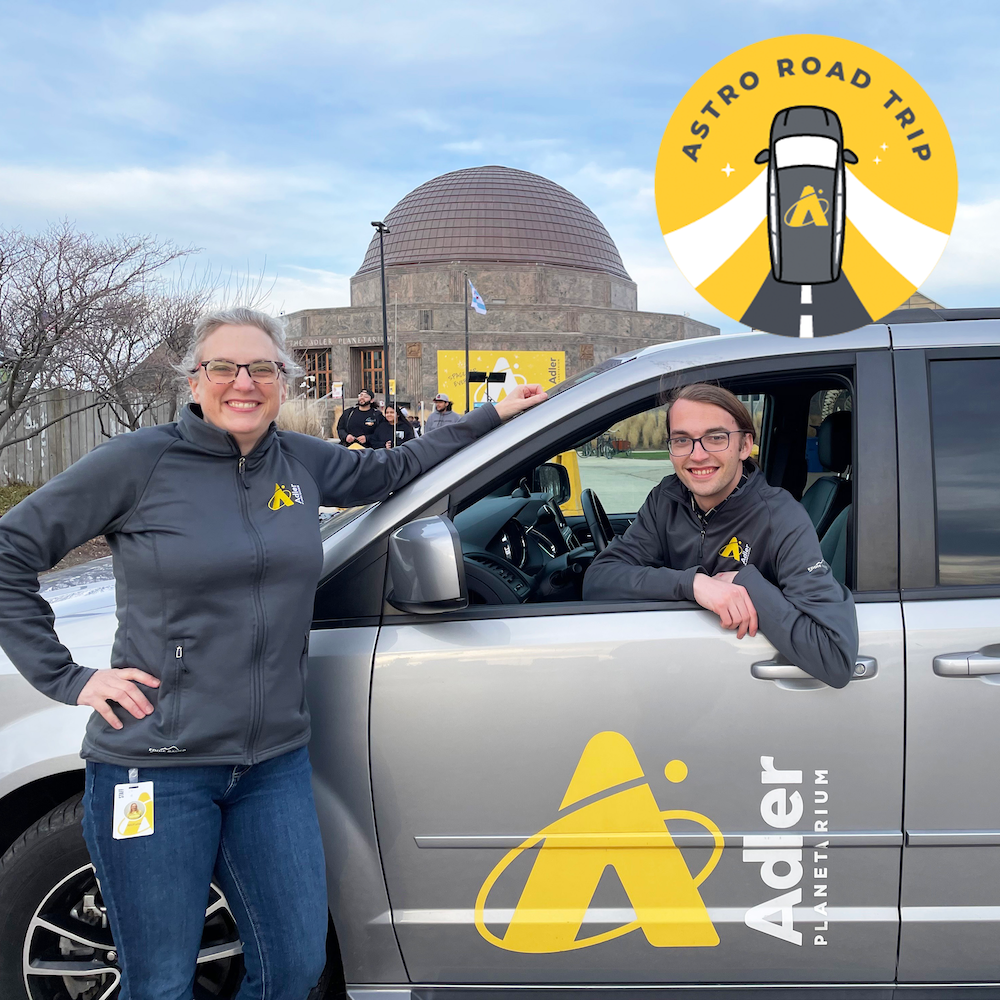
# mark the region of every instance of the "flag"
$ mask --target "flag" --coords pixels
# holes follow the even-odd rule
[[[477,313],[485,315],[487,311],[484,301],[470,280],[467,278],[472,296],[470,304],[471,306]]]

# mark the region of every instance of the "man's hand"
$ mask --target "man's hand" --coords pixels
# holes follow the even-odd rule
[[[356,438],[350,438],[349,436],[349,441],[355,441],[360,444],[366,444],[366,435],[361,435]]]
[[[155,689],[161,684],[158,679],[136,668],[112,669],[98,669],[88,680],[78,697],[77,704],[92,707],[115,729],[121,729],[123,725],[107,702],[116,701],[134,717],[140,719],[152,713],[153,707],[134,681]]]
[[[519,386],[511,392],[501,401],[493,405],[501,419],[505,420],[522,411],[530,408],[547,399],[547,393],[537,384]]]
[[[355,439],[356,438],[352,435],[347,433],[345,441],[349,444],[354,443]]]
[[[718,615],[723,628],[738,630],[737,638],[742,639],[747,633],[752,637],[756,635],[758,626],[757,613],[745,588],[732,582],[736,572],[727,572],[710,577],[702,573],[695,574],[693,587],[695,600],[700,605]]]

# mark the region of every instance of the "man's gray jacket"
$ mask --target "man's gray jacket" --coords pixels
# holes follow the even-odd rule
[[[143,688],[155,711],[141,721],[118,709],[124,728],[116,731],[96,712],[91,716],[81,754],[88,759],[119,764],[250,764],[296,749],[309,741],[309,719],[304,686],[313,601],[323,562],[317,507],[354,505],[379,500],[500,423],[494,407],[485,406],[433,436],[390,450],[349,450],[315,438],[272,428],[245,459],[230,434],[202,420],[198,406],[188,406],[178,421],[111,438],[0,518],[0,644],[15,666],[41,693],[73,705],[94,670],[75,663],[54,632],[52,610],[39,594],[38,575],[82,542],[104,533],[113,552],[119,622],[111,656],[112,667],[137,667],[161,679],[159,689]]]
[[[739,571],[734,582],[747,590],[757,612],[759,628],[769,641],[792,663],[833,687],[844,687],[852,676],[858,649],[858,627],[851,593],[835,579],[822,555],[815,530],[804,508],[785,490],[770,486],[758,470],[751,467],[746,482],[703,520],[696,511],[691,494],[675,475],[666,478],[651,492],[639,514],[623,536],[612,541],[590,566],[584,580],[584,600],[694,601],[694,574]]]
[[[460,415],[452,410],[447,409],[438,413],[437,409],[430,413],[425,420],[424,431],[425,434],[431,431],[435,431],[452,424],[461,419]]]

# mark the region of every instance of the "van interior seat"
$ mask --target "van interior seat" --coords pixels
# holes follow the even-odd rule
[[[821,551],[824,559],[830,566],[835,579],[846,586],[847,553],[848,549],[848,525],[852,505],[848,504],[837,516],[827,530],[821,537],[820,542]]]
[[[824,419],[818,430],[817,452],[820,462],[826,470],[835,474],[824,476],[813,483],[800,499],[806,509],[819,537],[823,538],[832,523],[850,502],[852,489],[849,474],[852,452],[852,414],[848,411],[839,411],[830,414]]]

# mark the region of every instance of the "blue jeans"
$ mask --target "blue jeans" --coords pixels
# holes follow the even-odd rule
[[[246,973],[237,1000],[304,1000],[324,970],[327,923],[327,901],[323,849],[310,783],[311,768],[306,747],[252,766],[188,766],[139,768],[139,781],[154,781],[154,834],[120,841],[112,838],[112,802],[114,785],[128,782],[128,768],[89,761],[86,768],[84,835],[98,876],[122,968],[121,1000],[190,1000],[212,877],[224,892],[242,939]]]

